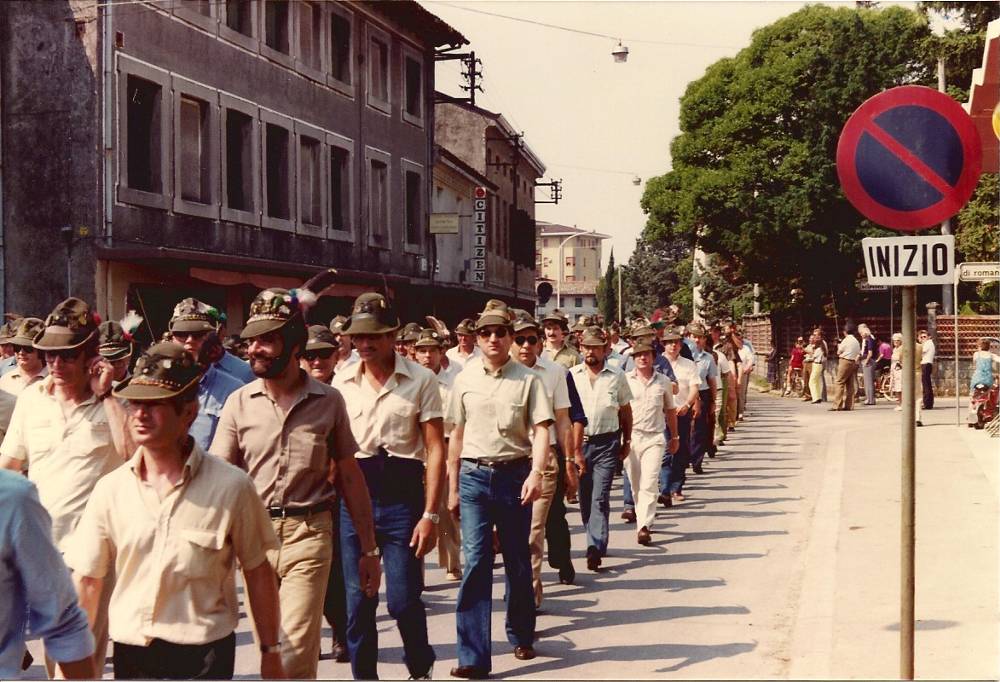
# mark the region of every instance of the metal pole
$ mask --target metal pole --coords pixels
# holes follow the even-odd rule
[[[622,270],[624,266],[619,265],[618,268],[618,316],[617,316],[619,324],[621,324],[623,319],[622,314]]]
[[[891,336],[894,331],[894,307],[893,292],[893,288],[891,285],[888,287],[889,293],[889,301],[890,323],[889,335],[891,341]]]
[[[942,284],[942,306],[944,314],[955,314],[955,304],[952,298],[952,289],[946,284]],[[945,58],[942,55],[938,60],[937,68],[938,80],[938,90],[943,93],[946,92]],[[943,236],[952,234],[950,218],[945,220],[941,224],[940,232]]]
[[[958,332],[959,328],[958,317],[958,287],[960,268],[956,267],[954,272],[953,291],[954,298],[953,329],[954,357],[953,355],[954,369],[956,409],[956,426],[961,426],[960,390],[959,375],[959,347]]]
[[[916,384],[915,380],[916,362],[915,352],[916,286],[904,286],[902,290],[902,330],[903,338],[902,415],[901,568],[900,651],[900,679],[914,680],[914,648],[915,540],[915,440]]]

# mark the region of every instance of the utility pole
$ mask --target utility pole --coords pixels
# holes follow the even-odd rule
[[[466,81],[465,85],[460,86],[462,90],[468,93],[468,97],[454,97],[437,92],[435,102],[466,103],[476,106],[476,92],[484,92],[479,80],[483,77],[482,66],[482,61],[476,57],[475,51],[464,53],[454,52],[455,46],[435,52],[434,61],[453,61],[457,60],[463,62],[463,70],[461,74]]]

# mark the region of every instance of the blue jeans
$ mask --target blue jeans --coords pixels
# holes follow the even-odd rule
[[[714,403],[709,402],[713,398],[711,389],[699,391],[701,404],[701,411],[698,417],[693,419],[693,424],[690,442],[690,463],[696,466],[701,466],[712,439],[712,434],[709,429],[710,404],[714,410]]]
[[[595,547],[601,557],[606,556],[609,534],[610,492],[620,448],[620,438],[618,432],[613,432],[590,437],[583,445],[587,472],[580,477],[579,496],[583,523],[586,528],[586,543],[588,548]]]
[[[436,658],[428,640],[425,606],[421,599],[423,584],[422,561],[417,559],[409,544],[414,529],[424,510],[423,465],[420,461],[383,456],[358,459],[361,470],[364,474],[372,504],[376,541],[381,550],[389,615],[396,620],[404,646],[404,661],[412,676],[419,677],[427,674]],[[362,593],[359,582],[358,565],[361,554],[360,541],[346,506],[342,502],[340,510],[341,543],[348,616],[346,637],[355,679],[377,679],[378,639],[376,620],[378,596],[368,597]]]
[[[512,646],[533,646],[536,617],[529,546],[532,505],[521,505],[521,490],[531,468],[530,458],[526,457],[521,461],[494,469],[462,460],[459,478],[460,519],[465,566],[456,606],[458,664],[491,671],[491,628],[493,565],[492,528],[497,527],[506,577],[505,599],[507,603],[506,626],[507,637]]]
[[[631,489],[630,481],[627,469],[623,470],[623,508],[629,510],[634,510],[635,504]]]
[[[660,490],[662,495],[668,495],[681,492],[683,485],[686,480],[686,469],[690,460],[691,423],[692,419],[689,411],[686,415],[677,417],[679,444],[677,452],[671,456],[669,449],[665,449],[660,478]]]

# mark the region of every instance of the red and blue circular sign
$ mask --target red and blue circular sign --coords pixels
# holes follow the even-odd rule
[[[957,101],[945,94],[924,86],[901,86],[881,93],[865,101],[847,121],[839,140],[837,152],[837,169],[842,188],[849,201],[865,216],[877,224],[900,231],[913,232],[938,224],[956,214],[973,194],[980,175],[982,149],[978,132],[972,120]]]

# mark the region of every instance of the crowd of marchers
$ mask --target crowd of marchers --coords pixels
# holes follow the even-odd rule
[[[698,474],[743,417],[756,354],[733,322],[681,324],[675,308],[622,326],[584,315],[573,323],[558,309],[537,318],[494,299],[450,330],[435,317],[403,326],[390,300],[378,293],[361,294],[348,315],[315,325],[315,303],[336,276],[328,270],[296,289],[265,289],[255,298],[237,343],[225,344],[225,316],[191,297],[176,304],[163,339],[141,350],[134,340],[142,318],[132,313],[120,322],[103,321],[83,299],[65,299],[45,318],[11,318],[0,332],[7,359],[0,365],[0,581],[8,592],[0,603],[0,678],[15,678],[30,662],[26,637],[43,640],[47,673],[72,678],[101,677],[110,640],[116,679],[224,679],[233,677],[239,609],[237,571],[264,678],[316,678],[324,617],[333,629],[332,654],[359,679],[376,679],[379,648],[376,620],[381,585],[403,643],[403,661],[413,679],[430,679],[435,659],[423,599],[425,558],[435,547],[446,579],[460,582],[455,609],[458,662],[452,677],[485,679],[492,669],[491,609],[494,559],[501,554],[506,576],[506,636],[518,661],[535,658],[536,615],[543,601],[543,559],[566,585],[575,582],[569,508],[578,502],[586,545],[579,548],[589,571],[599,571],[608,552],[612,483],[622,473],[625,522],[635,524],[637,544],[653,544],[657,508],[683,504],[688,471]]]

